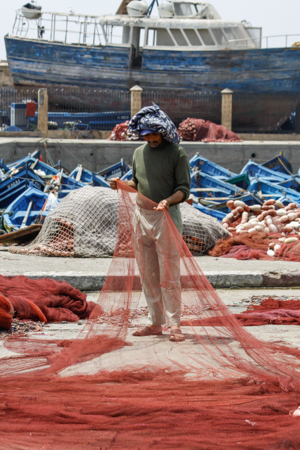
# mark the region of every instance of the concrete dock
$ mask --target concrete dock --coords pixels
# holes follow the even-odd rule
[[[98,291],[102,288],[110,266],[111,258],[63,258],[13,254],[2,249],[0,253],[0,274],[7,276],[25,275],[30,278],[39,278],[48,277],[57,280],[64,280],[70,283],[74,287],[84,291]],[[195,258],[199,266],[214,288],[242,288],[295,287],[300,286],[300,267],[298,262],[276,261],[241,261],[234,259],[202,256]],[[118,277],[118,273],[109,273],[110,276]]]
[[[0,153],[6,164],[11,163],[26,156],[38,148],[42,151],[42,158],[46,163],[49,159],[45,152],[44,144],[47,146],[48,152],[55,164],[60,160],[63,166],[72,171],[79,164],[91,171],[98,172],[119,161],[122,157],[126,163],[131,165],[134,150],[144,142],[140,141],[120,142],[105,140],[79,140],[57,139],[46,139],[45,143],[42,138],[14,138],[0,138]],[[240,171],[250,159],[260,164],[271,159],[282,152],[292,165],[294,173],[298,171],[300,164],[300,141],[254,141],[232,142],[216,142],[210,143],[185,141],[181,143],[190,159],[198,152],[202,156],[236,173]]]

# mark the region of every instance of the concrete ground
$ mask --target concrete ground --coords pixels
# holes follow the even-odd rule
[[[80,290],[91,291],[101,290],[110,266],[111,258],[69,258],[47,257],[12,254],[0,247],[0,275],[10,276],[23,275],[32,278],[48,277],[59,280],[64,280]],[[270,287],[287,287],[300,286],[300,266],[298,262],[275,261],[241,261],[234,259],[204,256],[195,258],[198,264],[214,288]],[[110,273],[109,276],[118,276],[118,274]]]
[[[198,339],[191,327],[181,327],[187,338],[182,344],[169,342],[169,332],[166,328],[162,336],[145,337],[141,338],[132,336],[132,330],[146,323],[146,305],[144,297],[138,298],[136,292],[132,307],[138,312],[131,322],[126,339],[130,345],[87,362],[71,366],[63,371],[61,375],[82,374],[92,374],[102,370],[108,371],[146,367],[150,365],[177,371],[181,366],[188,367],[190,376],[211,376],[212,371],[219,365],[209,353],[211,344],[202,327],[194,327],[198,334]],[[256,301],[253,296],[279,296],[285,298],[300,298],[300,276],[299,263],[276,261],[239,261],[234,259],[207,257],[209,256],[195,258],[197,262],[231,312],[239,313],[246,309],[248,305]],[[92,259],[53,258],[12,254],[2,249],[0,253],[0,274],[7,276],[24,275],[33,278],[48,277],[59,280],[66,280],[75,287],[87,292],[89,300],[97,301],[99,294],[109,270],[111,259],[90,258]],[[297,326],[268,325],[244,328],[261,341],[278,342],[290,347],[300,348],[300,334]],[[67,339],[84,338],[90,329],[90,325],[83,321],[76,323],[54,323],[46,324],[41,331],[28,332],[28,339]],[[240,347],[238,340],[230,338],[223,337],[226,346],[238,351]],[[0,357],[16,355],[4,347],[0,336]],[[101,334],[105,329],[105,323],[99,323],[96,330]],[[116,300],[117,293],[113,293],[107,305],[108,310],[110,301],[112,306]],[[183,302],[189,304],[188,294],[183,291]],[[209,331],[213,336],[218,332],[210,326]],[[117,276],[111,271],[108,276]],[[229,374],[235,372],[230,369]],[[215,335],[216,340],[221,338]]]
[[[207,336],[206,330],[217,343],[218,347],[226,353],[228,349],[227,344],[233,351],[242,352],[239,342],[218,329],[210,327],[194,327],[194,330],[190,327],[185,326],[181,328],[186,337],[185,342],[175,343],[169,341],[169,331],[165,328],[162,336],[140,337],[132,337],[132,332],[138,327],[146,323],[146,302],[142,296],[138,303],[132,302],[137,313],[128,330],[126,340],[129,344],[121,349],[103,355],[86,362],[70,366],[61,372],[61,376],[65,376],[81,374],[94,374],[100,371],[138,370],[142,368],[153,367],[163,368],[170,371],[179,370],[183,367],[188,369],[187,377],[207,378],[211,376],[217,377],[224,373],[224,368],[220,362],[215,360],[210,353],[215,347]],[[271,288],[267,289],[248,288],[250,289],[217,289],[217,293],[232,313],[240,313],[246,309],[249,304],[255,304],[263,296],[278,296],[283,299],[300,299],[300,288],[278,289]],[[300,334],[297,326],[289,325],[266,325],[243,328],[258,339],[267,342],[277,343],[298,349],[300,345]],[[54,340],[52,339],[67,340],[78,338],[83,339],[91,329],[89,323],[81,320],[77,323],[53,323],[45,324],[41,331],[28,332],[28,339]],[[8,349],[3,346],[4,341],[0,339],[0,358],[17,355]],[[94,292],[87,295],[88,301],[97,301],[100,292]],[[226,376],[237,375],[234,369],[227,368]],[[105,329],[105,324],[98,325],[98,333]],[[187,301],[186,295],[183,291],[183,303]],[[218,375],[218,368],[222,369]],[[194,331],[199,334],[197,338]]]

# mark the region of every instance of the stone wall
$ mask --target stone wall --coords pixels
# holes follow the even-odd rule
[[[259,164],[272,158],[282,152],[292,165],[295,174],[300,166],[300,142],[290,142],[286,141],[274,142],[261,142],[245,141],[240,143],[208,143],[184,142],[182,145],[190,158],[198,152],[204,157],[238,174],[250,158]],[[85,168],[97,172],[117,162],[122,158],[129,164],[131,164],[134,150],[141,144],[137,142],[119,142],[100,140],[71,140],[47,139],[47,148],[54,162],[57,163],[59,159],[63,165],[72,171],[78,164],[82,164]],[[41,139],[23,138],[14,138],[12,139],[0,138],[0,158],[4,158],[5,163],[9,163],[26,156],[37,148],[42,149],[42,155],[45,162],[47,161],[44,145]]]

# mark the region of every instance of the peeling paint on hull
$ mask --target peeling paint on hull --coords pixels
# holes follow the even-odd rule
[[[141,69],[130,68],[130,46],[120,46],[88,47],[80,45],[73,45],[14,37],[5,37],[7,57],[11,75],[15,84],[40,86],[49,85],[64,85],[84,87],[88,86],[106,89],[127,89],[137,83],[144,89],[152,89],[155,80],[155,89],[164,91],[187,90],[220,91],[225,88],[229,88],[236,92],[277,95],[284,95],[284,111],[280,114],[285,116],[291,112],[299,101],[300,85],[300,49],[283,48],[275,49],[202,51],[184,51],[144,49]],[[265,113],[265,105],[257,105],[257,114]],[[245,108],[241,105],[238,110],[241,115]],[[276,125],[280,120],[277,113],[276,120]]]

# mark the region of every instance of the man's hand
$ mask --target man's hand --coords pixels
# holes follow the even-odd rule
[[[165,199],[166,200],[162,200],[157,206],[158,207],[154,207],[153,209],[159,211],[163,211],[161,210],[167,209],[168,211],[169,205],[169,201]]]
[[[110,181],[110,185],[111,189],[116,190],[117,188],[117,180],[121,180],[120,179],[119,177],[115,178],[111,178]]]

